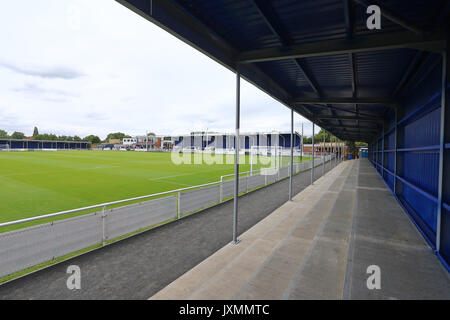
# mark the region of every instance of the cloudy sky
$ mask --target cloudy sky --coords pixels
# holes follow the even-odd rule
[[[93,133],[103,138],[109,133],[119,131],[131,134],[145,134],[146,130],[160,134],[182,134],[200,130],[232,131],[234,127],[235,89],[235,77],[233,73],[141,17],[112,0],[17,0],[2,2],[0,13],[0,128],[9,132],[20,131],[31,136],[34,125],[38,127],[41,133],[50,133],[85,136]],[[253,131],[290,130],[290,111],[255,87],[243,81],[241,92],[242,98],[241,131]],[[296,114],[296,130],[300,131],[301,123],[305,122],[305,133],[311,133],[311,123]]]

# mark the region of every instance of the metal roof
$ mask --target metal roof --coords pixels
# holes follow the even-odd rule
[[[76,144],[80,143],[85,144],[91,144],[91,142],[85,141],[68,141],[50,140],[42,140],[24,139],[16,139],[4,138],[0,138],[0,141],[22,142],[29,142],[48,143],[69,143]]]
[[[238,69],[243,77],[288,107],[342,139],[368,141],[372,140],[380,130],[386,114],[401,102],[406,91],[430,65],[436,65],[445,49],[444,23],[449,20],[449,0],[389,0],[381,1],[351,0],[167,0],[116,0],[233,71]],[[366,27],[367,7],[372,4],[379,5],[382,13],[382,30],[370,30]]]

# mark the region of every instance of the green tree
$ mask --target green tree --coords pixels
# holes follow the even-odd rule
[[[314,139],[315,143],[323,143],[324,136],[325,134],[325,142],[330,142],[331,140],[331,135],[329,132],[325,132],[325,130],[321,129],[319,133],[315,134]],[[306,137],[305,135],[303,142],[304,140],[304,144],[312,144],[312,136],[310,137]]]
[[[91,142],[93,144],[97,144],[101,143],[101,139],[97,136],[93,135],[90,135],[86,137],[82,140],[89,142]]]
[[[303,139],[303,143],[306,144],[312,144],[312,137],[304,137]]]
[[[15,139],[20,140],[25,138],[25,137],[24,133],[20,132],[15,132],[11,135],[11,139]]]
[[[39,135],[39,132],[37,127],[34,127],[33,133],[33,137],[35,137]]]
[[[39,140],[54,141],[58,140],[58,137],[54,134],[48,134],[44,133],[46,134],[39,134],[35,136],[34,137],[35,140]]]
[[[321,129],[319,133],[315,135],[315,142],[323,142],[324,136],[325,134],[325,142],[330,142],[331,138],[331,134],[329,132],[325,132],[325,130]]]
[[[357,147],[356,149],[355,142],[353,141],[346,141],[346,145],[348,148],[348,150],[349,154],[353,154],[353,156],[355,156],[357,152]]]
[[[8,138],[8,133],[5,131],[0,129],[0,138]]]
[[[146,135],[149,136],[155,136],[157,135],[153,132],[150,132]]]
[[[112,133],[108,134],[108,135],[106,139],[106,140],[113,139],[119,139],[121,140],[125,138],[131,138],[131,136],[125,134],[120,132],[116,132],[118,133]]]

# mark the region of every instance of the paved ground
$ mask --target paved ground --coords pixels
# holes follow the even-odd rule
[[[201,263],[152,297],[152,299],[450,299],[450,282],[449,275],[384,184],[374,169],[367,160],[355,160],[343,163],[294,198],[293,202],[286,203],[241,236],[241,242],[237,245],[229,244]],[[369,290],[367,286],[367,267],[376,265],[381,269],[380,289]]]
[[[183,219],[163,226],[51,267],[0,286],[0,300],[7,299],[147,299],[198,264],[231,241],[232,237],[232,228],[233,202],[227,202]],[[239,199],[239,233],[244,232],[266,217],[288,200],[288,179],[248,194]],[[69,265],[77,265],[81,267],[82,289],[78,291],[69,291],[66,286],[67,277],[66,270]],[[294,190],[296,195],[310,183],[310,171],[294,176]],[[316,179],[322,175],[322,166],[315,170]],[[331,169],[329,163],[325,169]]]

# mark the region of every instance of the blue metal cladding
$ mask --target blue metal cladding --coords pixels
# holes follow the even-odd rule
[[[447,206],[448,202],[446,202],[442,211],[441,228],[441,243],[440,254],[443,259],[449,264],[450,260],[450,206]]]
[[[432,246],[436,246],[438,196],[439,180],[439,156],[441,108],[441,80],[442,74],[440,61],[441,57],[437,55],[430,55],[422,65],[400,98],[401,108],[400,106],[397,127],[397,148],[395,148],[395,113],[388,114],[385,120],[385,134],[377,137],[369,146],[369,157],[381,175],[420,230]],[[450,260],[450,225],[449,212],[450,193],[446,181],[444,181],[443,206],[441,225],[441,250],[440,255],[447,264]],[[444,170],[448,174],[450,169],[449,148],[447,148],[445,157]],[[395,159],[397,163],[397,175],[395,175]],[[397,186],[394,191],[394,181]]]
[[[4,139],[0,141],[0,145],[8,144],[11,149],[31,149],[29,150],[38,149],[84,149],[84,150],[88,149],[88,142],[83,142],[73,141],[65,142],[47,141],[25,140],[14,140]]]

